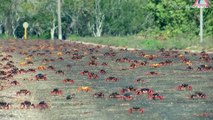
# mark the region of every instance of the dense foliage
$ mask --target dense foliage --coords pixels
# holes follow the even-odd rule
[[[170,36],[174,36],[182,34],[199,35],[199,9],[191,7],[196,0],[125,0],[62,0],[62,19],[63,37],[65,38],[70,35],[85,36],[94,36],[98,37],[103,35],[110,36],[117,36],[141,34],[145,35],[149,34],[163,36],[163,38]],[[31,36],[43,38],[57,37],[57,0],[0,0],[0,34],[17,37],[19,38],[23,36],[23,30],[22,25],[24,21],[29,22],[30,26],[28,30],[30,35]],[[213,35],[213,13],[211,0],[210,3],[210,7],[205,9],[204,10],[204,19],[205,35]]]

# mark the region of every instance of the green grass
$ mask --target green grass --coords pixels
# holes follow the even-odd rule
[[[213,51],[213,39],[212,37],[208,37],[204,39],[206,40],[201,44],[198,37],[179,36],[166,40],[158,40],[154,38],[145,38],[142,36],[134,36],[116,37],[80,37],[74,36],[76,37],[72,37],[68,38],[68,40],[75,41],[79,41],[93,43],[106,45],[110,45],[120,47],[124,47],[140,49],[152,50],[156,50],[160,48],[167,48],[165,49],[173,48],[184,49],[188,48],[189,49],[193,49],[201,51],[202,49],[206,50]],[[192,47],[195,46],[197,47]]]

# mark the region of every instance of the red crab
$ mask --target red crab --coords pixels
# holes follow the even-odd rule
[[[17,85],[21,84],[17,81],[15,80],[10,83],[12,85]]]
[[[33,104],[29,101],[25,101],[21,103],[20,106],[21,109],[27,108],[28,109],[31,107],[35,108],[35,105]]]
[[[67,79],[62,80],[63,83],[67,83],[74,84],[74,80],[70,79],[67,78]]]
[[[27,70],[27,72],[31,72],[35,73],[36,71],[36,69],[33,69],[31,68]]]
[[[165,98],[158,93],[152,93],[154,94],[149,94],[148,97],[149,99],[156,100],[156,99],[163,100]]]
[[[37,80],[47,80],[46,74],[42,74],[40,73],[36,75],[35,78]]]
[[[115,92],[114,92],[110,94],[109,97],[110,98],[121,98],[121,95],[119,93]]]
[[[57,88],[56,88],[51,91],[51,95],[59,95],[57,96],[62,95],[62,90],[60,90]]]
[[[109,63],[104,62],[100,65],[105,66],[109,65],[107,64]]]
[[[48,66],[47,69],[50,70],[55,70],[55,67],[51,66]]]
[[[100,77],[96,74],[91,72],[89,72],[87,77],[89,78],[87,79],[98,79]]]
[[[20,69],[19,72],[19,74],[27,73],[28,72],[24,69]]]
[[[119,80],[119,79],[115,77],[111,77],[111,76],[105,79],[105,81],[107,81],[118,82]]]
[[[144,108],[136,107],[131,107],[133,108],[129,108],[128,112],[131,113],[135,112],[144,113]]]
[[[102,69],[98,71],[100,72],[98,73],[102,74],[106,74],[107,72],[104,70]]]
[[[57,73],[55,74],[59,74],[64,75],[64,71],[60,70],[59,70],[55,72]]]
[[[128,86],[127,86],[121,89],[120,92],[122,94],[127,93],[132,91],[136,91],[136,87],[135,89],[132,85]]]
[[[4,102],[0,102],[0,109],[10,109],[12,107],[11,104],[11,103]]]
[[[183,84],[179,85],[175,88],[180,91],[183,90],[192,90],[192,86],[188,84]]]
[[[195,94],[192,94],[190,97],[190,99],[201,99],[199,98],[204,99],[207,97],[205,93],[201,92],[195,92]]]
[[[146,75],[158,75],[160,73],[152,71],[151,72],[147,72]]]
[[[131,93],[125,93],[122,95],[120,96],[122,97],[118,98],[126,101],[127,100],[128,101],[133,100],[133,97]]]
[[[145,83],[146,81],[146,80],[139,78],[135,80],[134,81],[135,84],[140,83]]]
[[[25,89],[21,89],[20,91],[16,92],[16,95],[22,95],[20,94],[28,95],[26,94],[31,95],[31,92],[29,90]]]
[[[88,76],[88,73],[91,73],[87,70],[85,70],[79,73],[82,75],[86,75],[87,74]]]
[[[97,66],[97,62],[93,60],[92,60],[88,62],[88,65],[91,66]]]
[[[140,88],[142,89],[138,89],[135,91],[135,95],[136,95],[149,94],[147,95],[152,94],[155,92],[151,89],[147,88]]]
[[[40,103],[36,105],[36,109],[37,108],[41,110],[43,110],[49,108],[48,104],[44,101],[40,101],[42,102],[38,102]]]
[[[94,93],[93,96],[93,97],[98,98],[103,98],[104,97],[104,93],[102,92],[96,92],[98,93]]]

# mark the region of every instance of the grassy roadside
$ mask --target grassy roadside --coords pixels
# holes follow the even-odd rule
[[[155,50],[161,48],[172,48],[185,49],[199,51],[204,50],[209,51],[213,51],[213,38],[211,37],[205,38],[205,41],[201,44],[198,37],[190,38],[185,37],[183,36],[172,38],[169,40],[157,40],[153,38],[147,39],[144,38],[140,36],[135,36],[117,37],[79,37],[73,36],[67,39],[73,41],[78,41],[94,43],[98,44],[109,45],[120,47],[124,47],[140,49]]]

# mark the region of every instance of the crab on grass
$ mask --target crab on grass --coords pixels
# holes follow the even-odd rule
[[[144,113],[144,108],[136,107],[131,107],[133,108],[129,108],[128,111],[130,113],[138,112],[139,113]]]
[[[93,94],[93,97],[98,98],[103,98],[104,97],[104,93],[102,92],[97,92]]]
[[[188,84],[182,84],[180,85],[179,85],[175,88],[179,91],[184,90],[192,90],[192,86]]]
[[[40,73],[36,75],[35,78],[37,80],[47,80],[46,74],[44,74]]]
[[[17,93],[16,91],[16,95],[21,95],[22,94],[27,95],[31,95],[31,92],[29,90],[25,89],[23,89],[19,90]]]
[[[82,91],[89,92],[93,89],[91,87],[85,86],[80,86],[82,87],[78,87],[77,91],[79,92]]]
[[[25,102],[21,102],[20,107],[22,109],[26,109],[24,108],[29,109],[30,107],[35,108],[36,106],[29,101],[23,101]]]
[[[50,94],[53,95],[58,95],[58,96],[62,95],[62,90],[58,89],[59,88],[54,88],[51,92]]]
[[[36,108],[41,109],[39,110],[43,110],[49,108],[48,104],[44,101],[39,102],[36,106]]]
[[[0,109],[10,109],[12,107],[11,104],[11,103],[4,102],[0,102]]]

